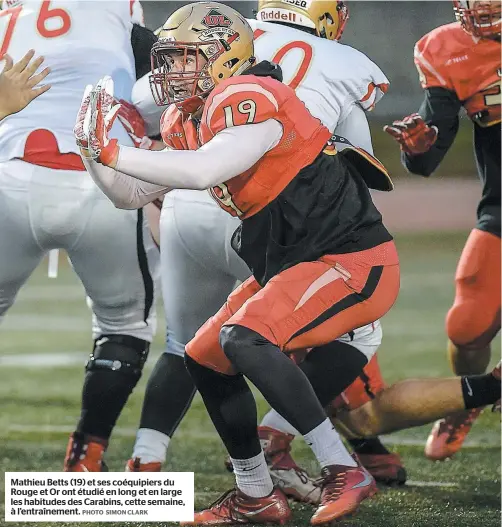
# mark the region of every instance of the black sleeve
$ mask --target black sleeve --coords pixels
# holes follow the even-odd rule
[[[153,45],[157,40],[157,38],[151,30],[137,24],[133,24],[133,27],[131,35],[131,43],[135,60],[136,75],[136,79],[139,79],[151,70],[150,52]]]
[[[451,146],[456,136],[459,125],[459,119],[458,114],[461,107],[461,102],[455,93],[444,88],[434,87],[425,90],[425,98],[418,112],[428,125],[435,125],[438,129],[438,136],[437,140],[430,150],[422,154],[412,155],[402,152],[401,157],[402,162],[409,172],[427,177],[431,175],[438,166]]]

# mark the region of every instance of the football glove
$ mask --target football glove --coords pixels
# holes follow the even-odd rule
[[[437,126],[428,126],[417,112],[400,120],[396,120],[390,125],[384,126],[383,130],[393,137],[400,145],[401,150],[407,154],[413,155],[422,154],[428,151],[437,140],[438,130]]]
[[[144,121],[140,114],[134,105],[122,99],[117,102],[121,105],[118,114],[118,118],[124,127],[136,147],[143,149],[151,149],[153,142],[145,133],[145,126]]]
[[[118,145],[116,139],[109,140],[108,135],[120,109],[121,105],[116,103],[113,94],[113,81],[110,76],[106,76],[93,88],[87,85],[81,104],[74,131],[77,143],[81,148],[85,157],[96,160],[105,165],[115,162],[118,156]]]

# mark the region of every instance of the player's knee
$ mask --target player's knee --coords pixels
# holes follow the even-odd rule
[[[378,416],[375,411],[373,402],[371,400],[350,413],[351,418],[349,428],[353,434],[359,436],[357,437],[366,438],[373,437],[379,435],[380,431],[380,426]]]
[[[446,331],[449,339],[457,346],[465,346],[479,339],[490,327],[497,313],[490,313],[488,307],[477,301],[470,300],[462,302],[455,303],[449,311],[446,318]]]
[[[104,335],[96,339],[93,350],[86,364],[86,370],[90,372],[100,370],[106,370],[115,372],[127,376],[132,379],[137,380],[140,378],[143,368],[148,356],[150,344],[146,341],[129,335]]]
[[[175,355],[180,357],[184,357],[185,353],[185,344],[181,343],[172,336],[171,332],[168,331],[166,337],[166,345],[164,353],[170,355]]]
[[[239,365],[242,361],[241,356],[249,354],[250,349],[253,349],[269,341],[255,331],[240,325],[230,325],[221,327],[219,338],[220,343],[225,355],[232,364],[239,369]]]

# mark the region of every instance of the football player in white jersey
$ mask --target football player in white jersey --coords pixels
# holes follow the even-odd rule
[[[36,72],[43,62],[43,57],[39,57],[32,61],[35,51],[31,49],[24,57],[15,64],[9,55],[4,55],[5,66],[3,70],[0,74],[0,121],[6,117],[22,110],[33,100],[50,89],[50,84],[40,86],[39,83],[49,74],[50,70],[47,66],[43,71],[36,73]]]
[[[210,315],[215,312],[238,281],[244,281],[250,274],[249,269],[230,247],[230,238],[240,222],[222,211],[204,191],[177,190],[166,194],[162,211],[160,233],[162,280],[168,329],[166,352],[160,357],[148,382],[141,420],[133,455],[127,466],[129,470],[157,470],[165,459],[167,446],[182,417],[189,406],[195,390],[183,362],[184,346]],[[255,32],[255,50],[258,60],[268,59],[279,63],[283,70],[285,82],[294,87],[313,115],[322,120],[330,130],[372,153],[371,137],[365,111],[371,110],[387,89],[388,79],[373,62],[357,50],[337,43],[348,16],[345,4],[337,0],[328,2],[313,0],[307,10],[282,2],[259,2],[258,18],[276,21],[285,19],[290,27],[254,20],[249,21]],[[294,463],[289,454],[293,429],[274,411],[270,411],[259,431],[272,465],[272,473],[290,496],[303,501],[318,501],[319,493],[312,480]],[[354,440],[354,445],[364,455],[379,453],[380,462],[372,461],[380,480],[391,482],[405,482],[405,473],[398,457],[388,452],[377,439],[364,442]],[[139,80],[133,91],[133,101],[147,122],[150,133],[158,133],[159,110],[150,96],[148,78]],[[381,327],[378,322],[341,339],[371,356],[381,342]],[[331,24],[314,24],[325,11],[331,19]],[[337,68],[327,68],[326,64],[338,64]],[[365,384],[361,383],[361,391],[365,393]]]
[[[59,248],[65,250],[93,305],[93,349],[86,367],[80,420],[69,442],[64,470],[96,471],[102,469],[102,457],[114,424],[140,376],[155,329],[154,296],[154,280],[158,265],[158,252],[153,243],[142,211],[117,210],[97,187],[84,169],[73,134],[73,127],[84,87],[108,73],[114,78],[118,97],[129,101],[136,76],[145,74],[145,66],[137,73],[136,66],[142,61],[148,65],[151,42],[141,60],[130,39],[143,40],[137,33],[152,34],[132,23],[142,14],[139,1],[79,2],[68,0],[10,0],[3,2],[0,19],[1,54],[8,53],[17,62],[31,47],[44,57],[51,70],[47,78],[52,87],[21,112],[4,118],[0,126],[0,319],[13,303],[19,290],[49,250]],[[116,122],[112,134],[128,145],[133,144],[121,123]]]

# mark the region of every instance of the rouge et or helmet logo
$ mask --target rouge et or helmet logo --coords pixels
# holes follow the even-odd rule
[[[202,24],[209,28],[220,27],[228,28],[232,25],[232,21],[227,17],[218,11],[213,9],[213,10],[209,11],[202,21]]]

